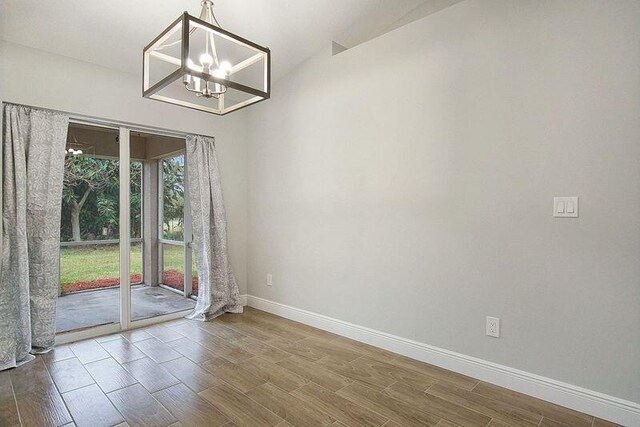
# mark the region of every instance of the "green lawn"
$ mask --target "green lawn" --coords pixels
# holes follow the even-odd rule
[[[176,270],[184,272],[183,247],[165,244],[163,249],[164,255],[164,270]],[[196,263],[195,259],[195,255],[192,255],[192,276],[197,277]]]
[[[61,284],[63,289],[79,282],[110,281],[118,281],[119,275],[119,248],[117,243],[112,245],[99,245],[79,247],[62,247],[60,256]],[[174,270],[183,271],[183,248],[178,246],[164,245],[164,270]],[[142,243],[132,244],[130,257],[132,282],[136,281],[134,276],[142,274]],[[194,262],[194,276],[196,275]],[[138,276],[136,280],[141,281]]]

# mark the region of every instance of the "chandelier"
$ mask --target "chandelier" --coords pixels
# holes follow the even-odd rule
[[[270,98],[270,50],[221,28],[213,11],[214,5],[212,0],[203,0],[199,19],[185,12],[154,39],[143,51],[143,93],[144,97],[216,114],[223,115],[266,99]]]

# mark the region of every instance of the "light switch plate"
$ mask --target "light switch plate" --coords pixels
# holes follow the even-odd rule
[[[554,197],[553,202],[553,217],[578,218],[578,197]]]

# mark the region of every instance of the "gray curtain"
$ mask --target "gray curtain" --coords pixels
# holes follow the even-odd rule
[[[198,320],[208,320],[226,312],[242,313],[243,308],[239,298],[238,286],[229,261],[227,249],[227,225],[214,142],[213,138],[192,135],[186,137],[187,173],[194,239],[193,245],[198,274],[199,288],[196,308],[186,317]]]
[[[44,111],[6,103],[3,113],[3,127],[2,250],[0,277],[0,370],[18,366],[33,359],[32,353],[46,352],[53,347],[55,340],[55,322],[56,300],[60,284],[59,269],[59,244],[61,205],[66,138],[68,125],[68,116],[49,111]]]

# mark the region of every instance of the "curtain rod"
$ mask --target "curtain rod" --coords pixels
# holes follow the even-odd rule
[[[103,119],[98,117],[74,113],[60,110],[29,105],[26,104],[3,101],[2,103],[55,112],[68,115],[70,122],[78,124],[84,124],[97,126],[114,128],[125,127],[133,131],[145,132],[155,135],[172,137],[185,138],[190,135],[197,135],[195,134],[157,127],[141,125],[134,123],[107,119]],[[212,138],[215,140],[214,136],[202,134],[196,134]]]

